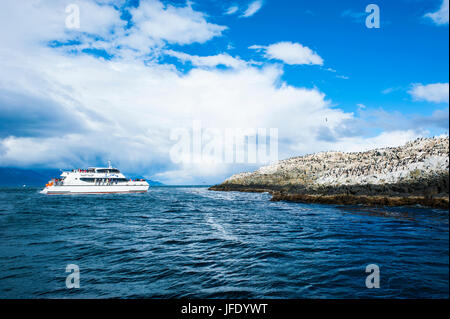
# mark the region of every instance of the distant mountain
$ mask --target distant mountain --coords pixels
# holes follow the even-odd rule
[[[164,186],[166,185],[162,183],[157,181],[147,180],[147,182],[148,182],[150,186]]]
[[[60,176],[61,171],[56,169],[25,169],[10,167],[0,167],[0,186],[20,186],[24,185],[31,186],[40,186],[44,185],[52,178]]]

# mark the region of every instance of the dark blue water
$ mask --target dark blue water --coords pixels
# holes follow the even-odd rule
[[[151,188],[148,194],[112,195],[45,196],[30,188],[17,189],[7,188],[0,189],[0,298],[67,298],[128,297],[169,298],[174,297],[229,298],[423,298],[449,297],[449,224],[448,211],[414,208],[375,209],[276,202],[269,202],[270,194],[212,192],[204,188]],[[365,267],[369,264],[377,264],[380,268],[380,289],[367,289],[365,283],[366,278]],[[68,290],[65,285],[67,263],[80,266],[80,288]]]

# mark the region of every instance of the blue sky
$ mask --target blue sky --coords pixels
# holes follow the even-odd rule
[[[213,39],[209,45],[194,45],[185,51],[192,54],[209,55],[225,49],[229,40],[235,48],[231,52],[245,59],[261,59],[256,52],[249,51],[248,47],[256,43],[266,45],[282,41],[298,42],[316,51],[324,60],[324,67],[312,67],[301,65],[285,65],[283,79],[293,85],[320,88],[346,111],[356,111],[358,103],[364,103],[368,106],[400,111],[406,114],[416,113],[430,115],[436,106],[425,103],[411,103],[411,98],[407,93],[411,83],[448,82],[449,56],[448,25],[437,27],[433,20],[422,17],[428,12],[436,11],[443,1],[377,1],[381,11],[381,29],[369,29],[365,27],[365,6],[373,2],[357,1],[322,1],[265,1],[261,10],[250,19],[240,19],[233,16],[221,16],[222,8],[216,5],[218,1],[207,1],[198,7],[206,9],[211,8],[211,14],[218,15],[216,22],[230,26],[225,37]],[[393,89],[391,94],[381,94],[387,89]],[[324,71],[329,68],[335,69],[336,73]],[[337,78],[336,75],[348,77],[348,79]],[[242,2],[244,6],[249,2]]]
[[[232,127],[277,128],[279,132],[279,158],[329,150],[354,151],[377,147],[399,145],[415,137],[448,134],[448,91],[449,67],[448,0],[346,1],[214,1],[128,1],[122,0],[9,2],[0,15],[2,49],[0,53],[2,72],[0,78],[0,166],[68,168],[103,164],[109,159],[124,170],[171,184],[217,183],[231,174],[256,168],[261,165],[175,163],[169,155],[174,143],[170,133],[181,127],[190,128],[194,120],[202,121],[203,126],[221,130]],[[380,8],[380,28],[367,28],[365,7],[373,2]],[[66,7],[74,3],[79,11],[79,28],[68,27],[67,19],[73,12]]]

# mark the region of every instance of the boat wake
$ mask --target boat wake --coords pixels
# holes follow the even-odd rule
[[[210,215],[207,215],[205,219],[208,225],[212,228],[217,231],[217,234],[220,239],[234,241],[239,241],[239,239],[224,228],[223,226],[216,222],[214,218]]]

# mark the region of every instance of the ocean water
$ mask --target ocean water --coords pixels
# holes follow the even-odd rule
[[[181,297],[208,298],[449,298],[449,220],[448,211],[418,208],[379,208],[349,207],[278,202],[269,202],[270,194],[258,194],[209,191],[205,188],[185,187],[153,187],[147,194],[47,196],[38,193],[38,188],[0,188],[0,298],[177,298]],[[370,264],[377,264],[380,270],[380,288],[367,289],[365,267]],[[66,289],[67,264],[77,264],[80,270],[80,289]]]

